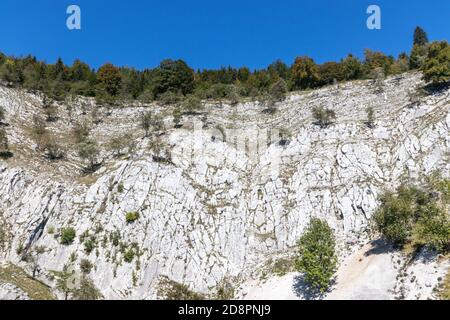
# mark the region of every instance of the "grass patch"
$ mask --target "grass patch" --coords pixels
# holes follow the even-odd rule
[[[55,297],[52,293],[49,287],[43,283],[28,276],[22,268],[9,264],[5,266],[0,266],[0,283],[8,283],[12,284],[16,286],[26,293],[32,300],[55,300]]]
[[[446,275],[439,287],[438,295],[441,300],[450,300],[450,270],[449,270]]]

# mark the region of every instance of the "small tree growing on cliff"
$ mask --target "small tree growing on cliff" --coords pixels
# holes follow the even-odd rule
[[[144,112],[146,113],[142,113],[140,117],[140,125],[142,129],[143,129],[145,133],[145,137],[148,137],[149,135],[150,129],[152,125],[152,122],[153,118],[151,112]]]
[[[0,128],[0,158],[10,158],[12,155],[12,153],[10,152],[8,139],[6,131],[2,128]]]
[[[0,107],[0,125],[4,123],[5,119],[5,113],[6,113],[4,108],[1,105]]]
[[[70,270],[68,265],[64,265],[62,271],[54,271],[52,272],[53,274],[56,278],[56,289],[61,292],[62,292],[64,296],[64,300],[68,300],[69,296],[73,292],[73,288],[75,284],[74,281],[75,280],[74,276],[74,272]]]
[[[97,164],[97,158],[99,154],[99,152],[97,144],[94,140],[90,139],[86,139],[86,140],[78,144],[78,153],[79,157],[83,159],[88,161],[88,169],[90,172],[94,172],[96,168]]]
[[[375,126],[375,115],[373,107],[368,107],[366,110],[367,118],[365,123],[368,128],[374,128]]]
[[[337,267],[337,258],[335,252],[335,241],[333,232],[326,222],[316,218],[312,218],[305,232],[298,242],[298,258],[295,264],[298,271],[304,273],[304,277],[312,292],[318,292],[323,293],[327,291],[331,284]]]
[[[322,107],[314,107],[312,111],[314,119],[316,120],[314,123],[322,128],[325,128],[332,124],[333,120],[336,119],[336,115],[334,111],[330,109],[326,109]]]

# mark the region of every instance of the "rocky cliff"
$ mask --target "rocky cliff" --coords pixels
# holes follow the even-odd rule
[[[410,98],[423,84],[417,72],[386,79],[381,92],[370,80],[345,83],[308,92],[294,93],[277,105],[277,113],[266,113],[258,102],[247,101],[234,106],[209,102],[201,115],[186,115],[181,128],[173,128],[170,107],[132,103],[113,108],[98,108],[90,99],[78,99],[58,106],[58,121],[49,123],[49,129],[65,147],[65,159],[57,161],[47,160],[38,149],[31,133],[33,115],[43,113],[41,94],[0,86],[0,105],[6,109],[7,134],[14,157],[0,161],[0,215],[1,227],[0,259],[29,271],[29,263],[22,261],[23,253],[38,248],[39,280],[53,287],[52,270],[60,271],[66,265],[78,270],[80,261],[87,258],[93,265],[90,277],[105,298],[156,298],[158,278],[163,275],[198,292],[210,292],[226,278],[238,284],[249,278],[254,271],[280,256],[288,255],[310,218],[314,216],[326,219],[337,235],[342,259],[370,237],[370,218],[377,206],[377,197],[384,189],[396,187],[403,179],[416,179],[437,170],[445,176],[450,176],[450,90]],[[71,137],[74,122],[84,120],[93,122],[91,135],[103,146],[113,137],[128,131],[135,146],[133,153],[118,157],[102,147],[101,168],[93,174],[83,174],[84,163],[78,158]],[[146,139],[138,124],[139,114],[144,110],[153,110],[164,118],[164,128]],[[336,111],[336,121],[325,129],[315,124],[310,111],[315,107],[326,107]],[[60,230],[73,226],[77,236],[71,245],[61,245],[59,236]],[[375,124],[368,127],[366,110],[370,106],[375,112]],[[126,222],[128,212],[139,213],[139,218],[133,222]],[[91,238],[94,249],[88,254],[83,242]],[[155,136],[160,142],[156,149]]]

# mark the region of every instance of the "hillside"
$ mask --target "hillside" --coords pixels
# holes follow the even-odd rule
[[[266,113],[258,102],[248,101],[231,106],[224,102],[208,102],[200,114],[184,115],[183,127],[173,128],[172,107],[131,102],[109,109],[96,107],[94,100],[83,98],[58,105],[58,120],[48,123],[48,129],[66,151],[64,159],[51,161],[42,155],[33,137],[33,115],[44,113],[42,95],[0,85],[0,105],[5,108],[9,143],[14,156],[0,162],[0,261],[17,266],[29,273],[38,265],[38,279],[62,299],[61,293],[56,290],[55,272],[71,267],[79,277],[81,260],[88,260],[93,264],[88,276],[106,299],[154,299],[158,297],[158,280],[163,276],[203,294],[214,292],[219,284],[232,283],[238,297],[244,297],[248,292],[247,288],[271,277],[270,266],[273,261],[292,258],[294,245],[311,217],[323,217],[334,230],[338,241],[340,262],[343,269],[375,236],[371,228],[371,216],[378,205],[377,198],[383,190],[395,188],[401,181],[419,179],[436,171],[450,178],[450,90],[423,94],[413,101],[411,97],[423,84],[420,73],[413,72],[387,78],[380,93],[372,80],[347,82],[315,90],[290,93],[286,100],[277,104],[277,113]],[[435,257],[412,262],[401,256],[387,287],[396,287],[397,293],[382,298],[404,297],[413,299],[419,290],[414,281],[422,281],[427,269],[436,267],[437,272],[425,280],[427,291],[419,298],[432,298],[434,289],[445,272],[449,260]],[[83,173],[86,164],[78,157],[72,132],[76,122],[91,122],[91,136],[101,147],[101,165],[95,173]],[[147,138],[139,125],[140,114],[147,109],[159,114],[165,122]],[[335,111],[337,118],[333,124],[324,128],[316,125],[311,115],[313,107],[325,107]],[[135,145],[132,152],[118,156],[106,147],[111,138],[130,133],[128,146]],[[25,295],[21,287],[0,277],[0,293],[18,290],[18,297]],[[418,276],[401,290],[397,273],[417,271]],[[69,245],[63,245],[59,236],[62,229],[73,227],[77,235]],[[375,121],[373,128],[366,125],[368,106],[374,109]],[[39,252],[31,263],[23,260],[23,253]],[[138,213],[135,221],[126,220],[128,213]],[[345,270],[340,268],[340,275],[345,276]],[[339,298],[352,297],[344,293]]]

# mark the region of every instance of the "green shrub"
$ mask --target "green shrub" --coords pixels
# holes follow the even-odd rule
[[[129,249],[125,251],[124,256],[124,261],[128,263],[131,263],[133,261],[135,254],[134,250],[133,249]]]
[[[90,261],[86,259],[82,259],[80,263],[80,267],[81,271],[85,274],[89,274],[91,271],[93,267],[93,265]]]
[[[78,288],[74,289],[72,293],[73,295],[73,299],[76,300],[98,300],[103,298],[103,297],[97,288],[96,288],[91,279],[90,279],[85,276],[84,275],[81,279],[80,284]]]
[[[425,81],[430,81],[434,85],[442,85],[447,84],[450,80],[450,48],[449,44],[445,41],[441,42],[436,42],[432,43],[429,49],[427,58],[422,68],[423,73],[423,77]]]
[[[174,281],[164,276],[159,279],[157,295],[165,300],[204,300],[205,296],[201,294],[192,291],[185,285]]]
[[[128,212],[126,215],[126,222],[128,223],[132,223],[139,219],[140,215],[138,212]]]
[[[312,110],[313,117],[315,120],[315,124],[321,127],[321,128],[325,128],[332,124],[335,119],[336,119],[336,115],[334,111],[330,109],[326,109],[322,107],[314,107]]]
[[[5,110],[1,105],[0,108],[0,124],[1,122],[2,124],[5,119],[5,114],[6,114]]]
[[[427,245],[440,252],[448,251],[450,244],[450,218],[448,212],[448,206],[450,202],[447,196],[447,187],[450,180],[444,179],[442,180],[430,179],[427,183],[421,187],[402,185],[394,192],[386,192],[380,196],[380,205],[374,216],[374,221],[379,232],[388,240],[399,246],[410,245],[414,247],[420,247]]]
[[[95,247],[95,243],[93,239],[87,239],[84,243],[84,249],[87,254],[90,254],[93,250]]]
[[[368,128],[374,128],[375,124],[375,115],[373,107],[368,107],[366,110],[367,118],[365,124],[366,124]]]
[[[72,244],[76,236],[76,232],[74,228],[70,227],[68,228],[66,228],[61,231],[61,241],[60,239],[61,244],[65,245],[69,245]]]
[[[297,271],[304,273],[305,282],[310,286],[311,291],[323,293],[327,291],[331,284],[337,267],[337,258],[335,252],[335,241],[333,232],[326,222],[316,218],[312,218],[305,232],[298,241],[298,258],[295,263]]]
[[[111,233],[110,237],[111,243],[112,241],[113,246],[117,247],[119,245],[120,241],[120,233],[117,231],[115,231]]]

